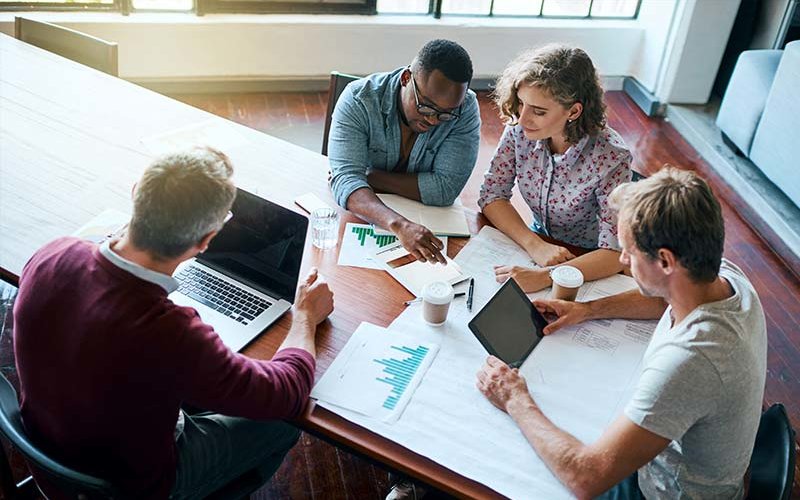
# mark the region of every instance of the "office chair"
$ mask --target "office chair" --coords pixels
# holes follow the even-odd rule
[[[96,498],[113,498],[119,496],[117,489],[109,482],[64,466],[51,458],[29,439],[22,424],[16,391],[6,377],[0,374],[0,433],[24,456],[28,463],[39,471],[56,487],[72,498],[79,498],[83,500],[88,500]],[[14,493],[19,494],[31,488],[33,478],[28,478],[16,485]],[[3,453],[4,469],[9,470],[7,459]]]
[[[326,114],[321,152],[322,155],[327,156],[329,134],[333,112],[336,104],[341,94],[346,86],[353,81],[359,79],[359,77],[333,71],[330,76],[329,92],[328,104]]]
[[[15,38],[30,44],[114,76],[118,76],[118,43],[109,42],[78,31],[53,24],[21,17],[15,17]]]
[[[111,483],[102,479],[82,473],[64,466],[51,458],[29,439],[22,424],[16,391],[6,377],[0,374],[0,432],[25,458],[27,462],[45,477],[49,483],[70,498],[85,500],[121,498],[120,491]],[[234,479],[208,497],[210,499],[234,499],[245,498],[261,487],[265,481],[254,468]],[[32,477],[27,478],[18,484],[14,484],[7,458],[0,447],[0,484],[6,497],[12,500],[16,498],[31,498],[36,490]]]
[[[632,177],[631,181],[633,182],[637,182],[639,181],[647,178],[646,176],[634,170],[632,170]]]
[[[751,476],[748,495],[748,499],[763,499],[788,500],[793,486],[796,456],[795,455],[795,432],[792,428],[785,408],[781,403],[776,403],[763,413],[761,417],[750,465]]]

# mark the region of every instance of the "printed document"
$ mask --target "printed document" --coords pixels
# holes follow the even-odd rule
[[[388,207],[411,221],[424,226],[438,236],[452,236],[469,237],[470,233],[461,202],[457,198],[453,205],[445,207],[430,206],[398,195],[390,194],[377,194],[378,198]],[[382,228],[376,227],[376,234],[392,234]]]
[[[462,273],[460,266],[448,257],[445,256],[446,264],[419,261],[404,248],[401,243],[397,241],[380,249],[373,258],[395,279],[415,296],[420,297],[423,289],[428,283],[439,281],[455,284],[468,279],[469,275]]]
[[[491,264],[523,262],[529,258],[521,248],[492,228],[484,228],[456,257],[464,272],[476,277],[474,311],[468,312],[463,302],[453,302],[446,325],[436,328],[422,323],[420,304],[412,304],[389,326],[389,332],[401,332],[414,338],[418,344],[437,343],[439,351],[400,418],[393,424],[324,402],[319,403],[353,422],[387,438],[458,473],[483,484],[509,498],[572,498],[571,494],[551,473],[510,418],[491,404],[476,388],[476,375],[488,354],[468,329],[467,323],[485,304],[500,285],[495,282]],[[555,424],[584,442],[593,442],[621,412],[638,380],[641,360],[657,321],[610,320],[589,322],[560,330],[542,340],[520,369],[537,404]],[[588,300],[634,288],[636,283],[629,277],[618,275],[585,285],[579,299]]]
[[[313,389],[310,397],[389,423],[396,422],[409,402],[416,388],[439,350],[438,344],[419,341],[414,337],[364,322],[356,330],[340,353]]]
[[[343,235],[338,258],[338,265],[384,270],[383,266],[374,259],[374,254],[380,249],[397,241],[396,237],[392,234],[380,235],[375,234],[372,226],[368,224],[347,223]],[[447,237],[440,238],[447,247]]]

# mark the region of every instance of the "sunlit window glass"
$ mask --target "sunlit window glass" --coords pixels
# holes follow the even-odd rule
[[[545,0],[543,10],[543,15],[548,16],[583,17],[589,15],[590,0]]]
[[[193,9],[193,0],[132,0],[132,7],[137,10],[153,10],[176,11],[187,11]]]
[[[377,0],[377,9],[379,13],[399,13],[422,14],[427,14],[429,11],[429,0]]]
[[[442,14],[453,14],[486,15],[490,14],[491,0],[443,0],[442,5]]]
[[[632,17],[636,14],[637,0],[594,0],[592,6],[591,15],[599,17]]]
[[[538,16],[540,13],[542,1],[540,0],[495,0],[493,10],[494,15],[513,15]]]

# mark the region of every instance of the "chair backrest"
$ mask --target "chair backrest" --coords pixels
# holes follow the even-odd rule
[[[321,152],[322,155],[327,156],[329,134],[333,112],[336,104],[341,94],[347,85],[353,81],[361,78],[359,77],[333,71],[330,76],[328,103],[326,114]]]
[[[791,492],[794,479],[795,463],[795,432],[792,428],[785,408],[781,403],[776,403],[763,413],[761,417],[750,465],[750,482],[748,498],[761,499],[788,500]]]
[[[118,47],[117,43],[108,42],[81,32],[53,24],[21,17],[15,17],[15,38],[30,44],[114,76],[118,76]]]
[[[26,459],[31,467],[35,468],[52,486],[72,498],[92,499],[97,498],[112,498],[120,496],[113,485],[106,481],[74,470],[64,466],[52,459],[28,438],[22,423],[16,392],[11,383],[0,373],[0,432]]]

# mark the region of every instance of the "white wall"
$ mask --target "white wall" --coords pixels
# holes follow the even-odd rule
[[[120,76],[142,83],[175,82],[294,80],[325,80],[331,70],[360,74],[392,69],[410,62],[419,47],[429,39],[441,37],[456,40],[472,54],[476,78],[493,78],[521,49],[556,41],[577,45],[587,50],[603,76],[633,76],[664,103],[705,103],[708,97],[740,0],[643,0],[637,20],[584,20],[483,18],[410,16],[213,15],[136,13],[126,16],[113,13],[25,13],[32,17],[51,21],[120,43]],[[0,32],[13,32],[13,13],[0,13]]]
[[[750,47],[752,49],[772,49],[779,33],[783,19],[789,6],[790,0],[761,0],[760,6],[757,19],[758,19]]]
[[[682,0],[678,5],[674,18],[672,31],[666,51],[663,70],[654,93],[660,101],[671,103],[703,104],[707,102],[738,10],[740,0]]]
[[[638,17],[638,23],[644,35],[635,59],[631,76],[635,77],[644,87],[654,93],[662,70],[662,64],[668,44],[669,37],[673,24],[673,17],[680,0],[642,0]]]
[[[25,15],[51,21],[120,43],[120,76],[137,81],[182,80],[326,78],[331,70],[361,74],[390,69],[409,63],[421,45],[433,38],[448,38],[460,42],[471,54],[477,77],[491,77],[501,72],[506,63],[524,48],[555,41],[573,44],[586,49],[603,75],[632,75],[643,33],[636,21],[452,18],[440,20],[419,16],[299,16],[211,15],[200,17],[189,14],[133,14],[127,17],[105,13],[37,13]],[[13,32],[13,15],[0,13],[0,31]]]

